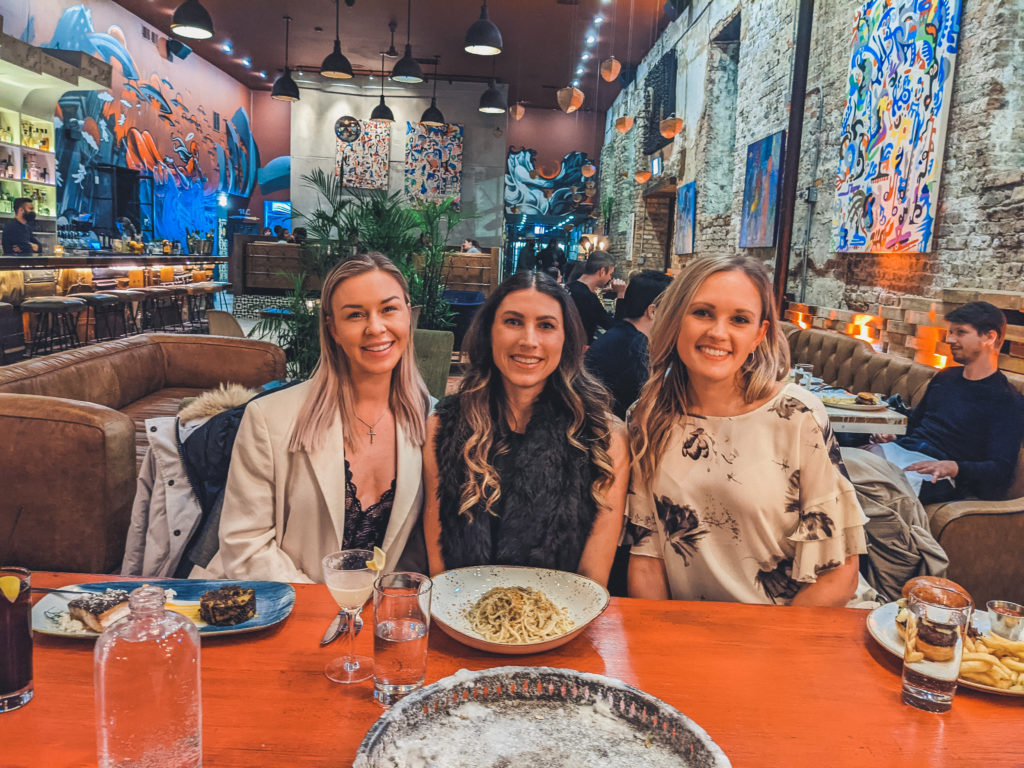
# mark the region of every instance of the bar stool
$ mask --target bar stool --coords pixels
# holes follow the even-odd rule
[[[171,301],[174,308],[174,316],[175,322],[171,324],[176,326],[183,334],[186,330],[184,318],[187,308],[189,293],[187,285],[183,284],[166,284],[161,286],[172,292]]]
[[[220,299],[220,310],[228,311],[227,299],[222,295],[227,292],[228,292],[232,289],[233,285],[231,282],[225,281],[210,281],[213,285],[218,286],[213,298],[213,308],[217,308],[218,298]]]
[[[125,318],[118,298],[107,293],[77,292],[72,297],[83,300],[87,304],[85,336],[84,341],[89,341],[89,316],[91,315],[93,330],[92,337],[94,341],[99,341],[117,338],[125,333]]]
[[[19,321],[15,314],[13,305],[5,302],[0,302],[0,365],[8,364],[7,353],[24,349],[23,334],[18,331]],[[22,335],[22,343],[18,345],[16,339]],[[8,340],[15,340],[15,344],[9,345]]]
[[[186,287],[188,294],[188,320],[191,330],[196,331],[201,331],[206,327],[206,321],[205,314],[207,307],[207,297],[211,295],[210,288],[208,282],[187,284]]]
[[[25,299],[21,304],[22,311],[35,319],[27,356],[33,356],[43,347],[46,353],[52,352],[55,343],[62,350],[68,347],[78,347],[78,340],[76,329],[77,316],[88,308],[86,303],[79,298],[71,297],[51,296]]]
[[[114,297],[118,301],[122,308],[124,335],[138,334],[140,331],[136,316],[136,310],[145,298],[145,294],[137,289],[116,289],[99,292]]]
[[[168,321],[173,318],[173,294],[168,288],[152,286],[134,289],[142,293],[144,297],[140,309],[140,318],[142,330],[162,330],[168,325]]]

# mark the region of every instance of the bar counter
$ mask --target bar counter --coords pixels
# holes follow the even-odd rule
[[[82,255],[66,255],[0,256],[0,270],[20,270],[82,268],[116,268],[187,265],[187,264],[222,263],[227,261],[227,256],[207,255],[195,255],[178,253],[157,255],[116,253],[105,251],[97,251]]]

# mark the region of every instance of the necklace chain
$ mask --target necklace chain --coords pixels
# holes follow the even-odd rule
[[[353,414],[358,421],[368,428],[368,437],[369,435],[371,446],[374,442],[374,438],[377,434],[374,429],[377,423],[381,421],[388,411],[386,409],[372,424],[367,422],[356,414]]]

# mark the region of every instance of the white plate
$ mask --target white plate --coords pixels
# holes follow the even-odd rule
[[[477,566],[451,570],[434,577],[431,601],[431,616],[445,633],[470,647],[499,654],[518,655],[543,652],[564,644],[576,636],[605,610],[609,602],[609,594],[603,587],[591,580],[578,574],[548,569],[513,566]],[[497,587],[516,587],[530,587],[541,591],[555,604],[565,608],[574,626],[569,632],[555,638],[539,642],[523,644],[494,642],[484,639],[471,628],[465,614],[488,590]]]
[[[870,634],[885,650],[902,659],[904,652],[904,641],[898,633],[895,623],[895,618],[898,612],[897,602],[890,602],[871,611],[867,618],[867,627]],[[981,691],[1016,697],[1023,697],[1024,693],[1008,691],[968,680],[961,677],[958,681],[959,685]],[[987,614],[975,611],[973,615],[972,622],[976,630],[984,635],[990,632],[990,621]]]
[[[859,411],[884,411],[888,409],[887,403],[869,404],[860,404],[853,402],[831,402],[822,397],[822,401],[826,406],[844,410]]]

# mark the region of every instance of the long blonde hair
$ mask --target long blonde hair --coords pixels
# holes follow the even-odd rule
[[[533,289],[556,300],[561,307],[565,337],[558,367],[549,377],[545,389],[573,417],[566,431],[566,439],[572,446],[589,455],[595,473],[590,495],[599,510],[607,506],[603,493],[613,482],[612,462],[608,452],[611,439],[610,397],[606,389],[583,368],[584,332],[578,313],[567,292],[546,274],[521,271],[504,281],[477,312],[463,344],[469,355],[469,365],[459,389],[459,418],[468,428],[469,436],[462,449],[468,476],[462,487],[459,512],[472,520],[472,509],[481,502],[489,514],[501,496],[501,477],[491,462],[492,449],[497,456],[509,450],[506,437],[509,408],[502,377],[494,362],[491,334],[497,310],[506,296],[517,291]]]
[[[378,270],[392,277],[401,287],[407,308],[409,304],[409,292],[405,278],[395,265],[383,254],[373,252],[358,255],[337,266],[324,280],[319,318],[320,359],[310,379],[311,391],[298,416],[289,445],[289,451],[313,452],[322,446],[327,431],[340,415],[347,450],[353,450],[348,425],[355,423],[353,394],[348,360],[330,332],[331,304],[335,291],[347,279]],[[407,438],[417,447],[425,442],[425,422],[429,404],[429,394],[416,365],[411,329],[409,343],[392,373],[389,401],[389,406]]]
[[[661,296],[649,343],[650,375],[630,416],[629,433],[634,475],[643,487],[649,487],[666,448],[672,427],[687,415],[687,370],[676,350],[682,321],[696,293],[711,275],[727,271],[740,271],[750,279],[758,290],[762,305],[760,322],[768,321],[766,334],[737,374],[744,401],[748,403],[770,396],[777,382],[785,378],[789,369],[789,349],[779,323],[773,296],[771,277],[762,263],[746,256],[703,257],[691,262]]]

